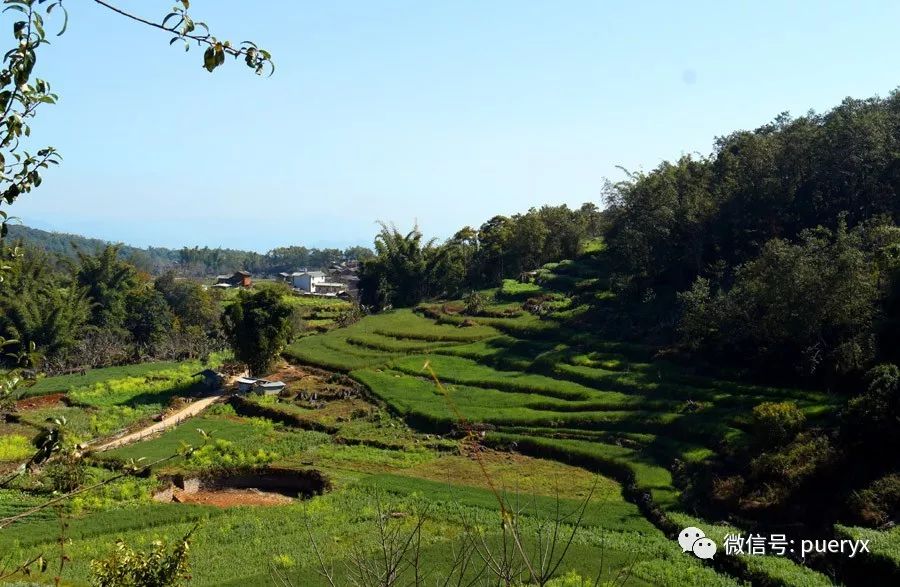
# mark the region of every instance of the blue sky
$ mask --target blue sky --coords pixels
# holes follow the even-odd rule
[[[600,202],[604,178],[621,179],[617,166],[646,170],[686,152],[709,153],[714,136],[761,125],[783,111],[825,110],[847,96],[885,95],[900,84],[900,43],[896,34],[900,2],[639,2],[504,0],[385,1],[359,0],[238,2],[230,0],[193,0],[192,12],[222,38],[255,40],[273,52],[278,69],[272,78],[259,78],[235,62],[210,75],[201,68],[201,51],[169,47],[166,34],[123,20],[91,2],[69,3],[70,29],[39,57],[38,72],[62,96],[58,105],[45,108],[33,126],[34,147],[55,144],[65,157],[63,166],[46,174],[44,184],[9,209],[28,225],[146,246],[210,245],[265,250],[279,245],[340,246],[371,243],[379,218],[407,228],[417,221],[427,236],[447,237],[464,224],[476,226],[496,213],[509,214],[543,204]],[[160,20],[172,2],[123,0],[120,7]]]

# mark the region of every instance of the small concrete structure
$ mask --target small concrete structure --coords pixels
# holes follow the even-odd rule
[[[244,393],[251,391],[258,380],[254,378],[244,377],[239,377],[234,380],[238,387],[238,391]]]
[[[275,395],[281,392],[286,386],[286,384],[280,381],[257,380],[255,386],[255,391],[260,394],[265,395]]]
[[[272,381],[248,377],[238,377],[235,381],[238,387],[238,391],[242,393],[254,392],[263,395],[274,395],[280,393],[286,386],[285,382],[277,381]]]
[[[322,282],[314,284],[314,290],[312,293],[328,295],[328,294],[335,295],[343,292],[347,289],[346,285],[342,283],[326,282]]]

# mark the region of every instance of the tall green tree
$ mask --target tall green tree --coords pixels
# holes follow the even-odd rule
[[[46,254],[38,251],[28,250],[13,255],[11,247],[2,247],[2,263],[8,267],[6,280],[0,290],[0,336],[17,342],[7,347],[6,352],[29,353],[33,347],[45,359],[60,359],[71,349],[84,334],[87,323],[91,315],[91,307],[84,290],[71,282],[63,275],[52,271]]]
[[[172,330],[174,321],[173,313],[163,294],[149,286],[142,286],[134,289],[127,294],[125,300],[125,311],[124,326],[132,336],[135,343],[142,348],[152,348],[164,340]]]
[[[206,329],[217,329],[221,310],[218,303],[208,289],[204,288],[201,283],[188,279],[176,280],[174,273],[168,272],[155,280],[154,287],[162,295],[177,319],[181,326],[194,326]]]
[[[266,289],[256,293],[242,292],[238,299],[226,308],[222,318],[225,332],[237,359],[247,364],[253,375],[262,376],[268,373],[293,334],[292,329],[292,317],[293,309],[284,300],[280,294],[272,289]]]
[[[404,235],[395,226],[381,223],[381,229],[375,240],[376,256],[366,261],[363,265],[360,276],[361,297],[364,304],[379,307],[389,304],[404,307],[412,306],[426,297],[429,293],[429,285],[433,283],[432,272],[435,266],[437,251],[434,240],[423,242],[423,235],[417,226]]]
[[[835,232],[823,228],[802,232],[800,242],[795,244],[783,239],[774,239],[766,243],[759,257],[739,267],[732,286],[726,291],[715,291],[708,280],[700,278],[688,292],[680,296],[685,306],[680,326],[684,344],[726,361],[739,360],[769,371],[819,376],[840,375],[862,370],[876,355],[876,322],[879,294],[877,275],[871,255],[866,251],[862,229],[850,232],[842,223]]]
[[[92,304],[90,324],[102,328],[121,328],[126,316],[126,298],[131,290],[136,284],[137,272],[133,266],[119,259],[119,246],[111,245],[94,255],[79,253],[79,262],[74,275],[76,283],[84,289]]]

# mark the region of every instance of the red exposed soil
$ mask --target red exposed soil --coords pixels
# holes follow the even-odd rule
[[[24,410],[31,410],[58,406],[59,405],[65,403],[66,394],[62,393],[53,394],[28,398],[27,398],[16,401],[16,408],[21,411]]]
[[[340,396],[347,392],[358,391],[358,384],[346,377],[335,378],[335,374],[331,372],[306,366],[299,366],[283,363],[272,373],[267,376],[268,380],[282,381],[287,384],[288,391],[294,394],[303,392],[314,393],[319,397],[327,399]]]
[[[238,506],[274,506],[292,503],[293,499],[282,494],[266,492],[254,489],[226,489],[217,491],[201,490],[191,493],[176,491],[172,500],[180,503],[206,505],[224,508]]]

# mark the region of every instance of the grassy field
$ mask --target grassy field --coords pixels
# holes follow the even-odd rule
[[[40,378],[31,386],[25,389],[23,396],[27,397],[66,392],[75,387],[84,387],[108,381],[132,377],[145,377],[156,372],[177,369],[185,364],[178,362],[153,362],[131,365],[93,369],[88,369],[84,375],[74,374]],[[192,362],[189,363],[200,368],[200,362]]]
[[[382,451],[380,459],[369,449],[328,444],[296,448],[322,468],[349,467],[357,473],[332,492],[300,504],[275,507],[222,509],[191,505],[157,504],[141,499],[69,518],[67,554],[73,562],[65,568],[64,579],[80,585],[87,575],[89,560],[109,554],[117,537],[135,546],[146,546],[155,539],[174,540],[199,523],[192,550],[192,585],[277,584],[270,568],[273,564],[299,584],[308,585],[318,569],[311,541],[316,543],[341,576],[346,544],[368,544],[374,551],[376,505],[391,512],[428,512],[424,528],[422,557],[433,573],[449,567],[448,555],[458,543],[465,523],[491,529],[500,522],[497,495],[477,481],[481,474],[466,459],[451,455]],[[604,478],[595,481],[585,471],[577,472],[575,488],[567,488],[563,497],[537,495],[510,487],[501,489],[501,498],[519,512],[524,536],[532,535],[544,520],[555,517],[558,509],[566,517],[578,509],[591,486],[595,489],[566,568],[593,576],[603,560],[605,578],[611,579],[624,567],[632,574],[625,585],[659,584],[661,578],[679,585],[736,585],[734,581],[713,572],[696,559],[685,557],[675,545],[645,520],[635,506],[625,501],[616,482]],[[0,532],[0,550],[13,557],[51,548],[57,542],[58,522],[50,516]],[[502,467],[531,472],[534,482],[545,486],[572,471],[553,462],[517,457],[514,463],[503,463],[503,455],[493,455],[487,465],[492,478],[503,479]],[[247,428],[264,427],[225,415],[199,419],[207,428],[236,441],[261,432],[247,433]],[[180,436],[175,433],[143,444],[147,453],[171,449]],[[453,470],[454,482],[418,477],[432,472]],[[357,464],[379,465],[384,472],[359,471]],[[492,530],[484,537],[488,543],[497,544],[498,536]],[[452,461],[446,468],[440,462]]]
[[[462,518],[492,525],[497,521],[493,495],[486,491],[387,476],[377,476],[360,483],[298,505],[264,508],[239,508],[220,510],[195,506],[152,504],[117,509],[70,521],[70,543],[66,550],[72,561],[65,569],[64,579],[76,582],[87,575],[89,560],[109,554],[114,536],[136,545],[146,545],[154,539],[176,539],[199,522],[192,551],[192,585],[264,585],[277,584],[270,569],[273,564],[299,585],[314,584],[318,568],[312,546],[313,541],[321,548],[328,564],[334,564],[339,576],[347,571],[341,562],[347,550],[344,544],[369,545],[374,535],[375,500],[393,512],[413,513],[428,507],[428,519],[424,527],[422,558],[435,574],[448,567]],[[575,542],[569,567],[592,577],[602,557],[606,570],[603,578],[610,579],[624,566],[630,567],[633,575],[626,585],[658,584],[662,575],[671,584],[704,586],[709,585],[735,585],[735,581],[719,576],[695,559],[682,557],[679,549],[619,503],[618,509],[598,504],[596,515],[592,515]],[[51,547],[58,528],[54,519],[21,526],[0,536],[0,549],[12,555]],[[534,513],[521,518],[527,530],[533,530],[543,511],[552,510],[556,504],[539,502],[523,506]]]
[[[239,403],[220,406],[159,436],[101,455],[105,468],[139,457],[151,460],[172,454],[184,444],[201,444],[200,428],[212,436],[196,456],[169,462],[147,480],[134,480],[71,513],[72,538],[65,578],[76,585],[86,580],[90,560],[109,552],[116,537],[140,547],[157,538],[176,539],[200,521],[193,549],[193,585],[274,585],[273,567],[299,585],[320,585],[314,543],[339,574],[346,573],[349,545],[360,544],[374,553],[374,523],[381,509],[406,528],[417,511],[428,510],[420,556],[436,574],[447,569],[468,524],[481,528],[488,543],[499,540],[500,502],[518,512],[525,536],[533,536],[550,518],[572,512],[591,494],[582,524],[563,570],[593,578],[602,561],[605,581],[625,577],[624,585],[718,586],[748,584],[814,586],[830,584],[830,578],[784,557],[743,557],[731,564],[706,563],[683,551],[661,528],[695,524],[720,542],[726,532],[748,530],[698,518],[684,511],[672,471],[683,463],[696,464],[716,456],[724,440],[746,436],[748,411],[763,401],[794,400],[811,420],[831,417],[836,406],[828,396],[803,390],[775,388],[704,376],[671,362],[654,359],[653,349],[600,338],[597,333],[560,327],[584,308],[564,294],[601,280],[597,273],[602,244],[593,243],[585,258],[546,266],[532,283],[504,282],[480,315],[464,315],[459,301],[371,315],[352,325],[299,339],[283,353],[290,362],[346,374],[366,397],[329,395],[323,382],[316,385],[322,397],[254,398],[245,407],[263,409],[271,420],[238,415]],[[155,475],[177,472],[208,472],[236,466],[316,469],[330,478],[332,490],[306,501],[271,507],[215,507],[151,503],[148,496]],[[130,373],[71,390],[76,406],[51,408],[89,431],[103,415],[156,409],[183,390],[177,369],[135,385]],[[20,556],[55,545],[54,520],[45,518],[0,532],[0,550]],[[896,561],[896,532],[872,535],[880,557]],[[33,496],[11,492],[5,511],[14,511]],[[547,305],[542,317],[526,311],[527,301],[540,297]],[[339,309],[316,306],[314,320],[330,320]],[[847,535],[867,535],[868,529],[846,528]],[[469,434],[447,434],[461,427]],[[11,453],[21,441],[10,441]]]
[[[95,378],[94,382],[67,388],[67,400],[71,405],[60,405],[29,410],[20,414],[21,421],[36,429],[41,428],[48,419],[59,418],[65,419],[68,432],[73,440],[83,442],[145,423],[154,415],[164,411],[177,396],[188,396],[203,389],[200,379],[192,376],[204,366],[199,362],[189,361],[164,369],[133,370],[120,372],[106,371],[106,377]]]
[[[306,502],[274,507],[239,507],[224,509],[193,505],[152,503],[148,497],[152,479],[119,481],[95,498],[69,509],[66,554],[71,560],[64,570],[64,579],[72,584],[84,584],[91,559],[110,554],[117,538],[137,547],[147,547],[155,539],[174,540],[199,523],[192,550],[192,585],[278,584],[271,570],[272,564],[298,584],[307,585],[318,574],[313,539],[340,575],[345,572],[343,544],[363,544],[374,552],[375,520],[379,508],[410,515],[427,510],[421,556],[434,574],[450,567],[448,555],[458,545],[467,523],[494,529],[501,518],[496,490],[507,505],[519,511],[524,536],[530,536],[558,512],[568,517],[592,494],[572,551],[578,555],[565,568],[593,576],[602,557],[609,580],[624,567],[634,570],[626,585],[648,585],[661,573],[688,585],[734,585],[733,581],[720,577],[694,559],[683,557],[674,545],[644,519],[636,507],[624,500],[618,482],[555,462],[504,453],[484,452],[481,467],[468,455],[429,448],[426,439],[385,414],[344,423],[348,427],[361,424],[399,432],[404,450],[345,444],[337,435],[291,429],[265,420],[237,416],[225,405],[157,437],[103,454],[108,463],[137,458],[151,460],[172,454],[184,443],[199,444],[201,428],[217,442],[226,441],[242,452],[263,449],[277,454],[281,466],[296,464],[325,471],[335,483],[334,490]],[[59,523],[51,513],[0,532],[0,550],[14,559],[52,548],[58,539]],[[0,512],[14,512],[38,500],[26,494],[4,492],[0,494]],[[189,459],[166,463],[167,472],[206,470],[223,464]],[[499,544],[499,537],[493,529],[485,537],[488,543]]]
[[[222,440],[232,443],[237,450],[255,452],[261,448],[273,455],[272,460],[299,453],[310,448],[329,441],[326,434],[310,431],[278,431],[272,422],[261,418],[239,418],[232,416],[224,416],[208,415],[195,418],[188,422],[164,433],[159,437],[143,442],[115,449],[102,454],[102,459],[124,461],[141,458],[150,462],[175,454],[185,444],[197,447],[203,445],[206,440],[203,433],[210,437],[209,443]],[[166,466],[193,470],[202,468],[203,464],[197,459],[180,460],[173,462],[167,462]]]

